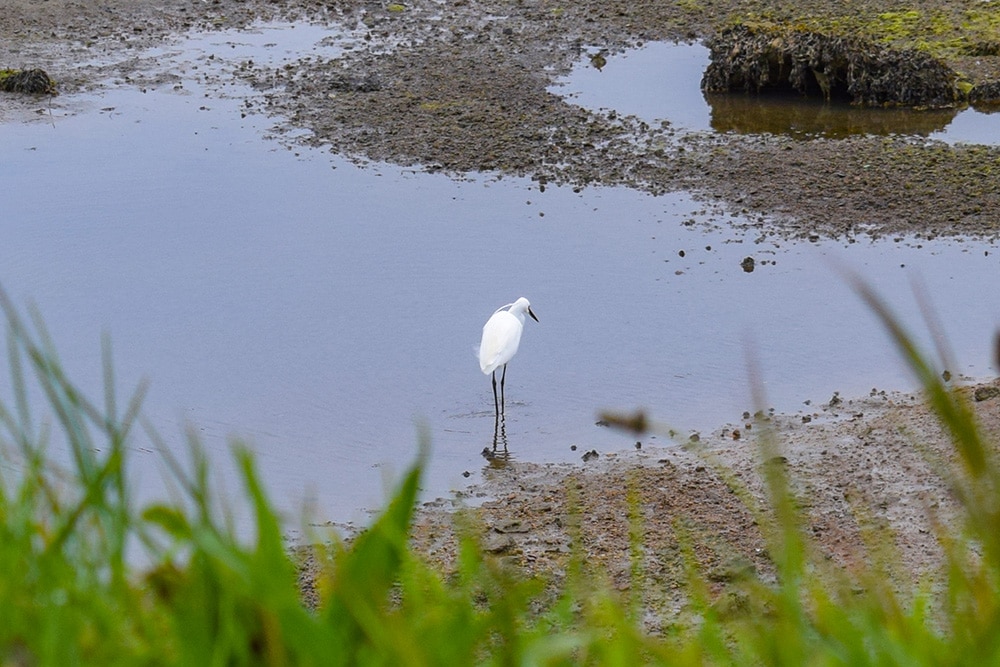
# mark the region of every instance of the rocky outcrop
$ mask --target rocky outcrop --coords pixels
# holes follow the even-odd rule
[[[710,63],[702,79],[702,89],[709,94],[736,91],[755,93],[788,91],[808,96],[847,100],[854,104],[874,106],[945,107],[964,101],[957,73],[943,62],[925,53],[912,49],[894,49],[864,39],[775,26],[757,27],[739,25],[724,30],[709,42],[711,52]]]

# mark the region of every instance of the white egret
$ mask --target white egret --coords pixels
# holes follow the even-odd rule
[[[518,350],[526,314],[527,312],[537,323],[538,319],[531,309],[529,301],[522,296],[511,304],[506,304],[495,311],[484,326],[479,352],[480,368],[484,374],[492,374],[492,382],[496,412],[499,417],[502,408],[505,377],[507,364]],[[495,371],[502,366],[503,371],[500,383],[500,399],[497,398],[497,386]]]

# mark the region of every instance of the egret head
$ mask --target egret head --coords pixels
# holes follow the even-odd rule
[[[537,322],[539,321],[537,317],[531,309],[529,301],[525,297],[520,297],[510,306],[510,312],[515,313],[526,313]]]

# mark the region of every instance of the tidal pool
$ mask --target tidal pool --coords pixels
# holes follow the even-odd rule
[[[995,145],[1000,141],[1000,113],[988,114],[971,108],[921,111],[906,109],[859,108],[845,103],[826,103],[793,95],[706,95],[701,92],[700,81],[709,61],[709,49],[701,44],[654,42],[618,53],[606,53],[597,48],[585,49],[587,54],[552,91],[586,108],[613,109],[619,113],[635,115],[652,124],[667,120],[679,131],[723,132],[784,134],[805,140],[818,137],[836,138],[856,134],[921,136],[953,143],[959,142]]]
[[[381,506],[386,485],[414,459],[422,429],[434,447],[424,495],[439,496],[478,478],[494,436],[493,393],[473,354],[483,324],[495,308],[524,295],[541,321],[529,323],[507,378],[506,436],[511,457],[539,461],[578,461],[583,451],[607,452],[633,446],[635,440],[595,425],[598,410],[645,408],[683,434],[739,421],[752,408],[746,361],[748,350],[758,357],[770,405],[781,411],[813,410],[836,392],[847,398],[877,389],[911,389],[912,383],[873,319],[836,271],[848,266],[871,280],[927,344],[910,281],[921,279],[958,362],[952,374],[987,376],[999,307],[989,298],[1000,258],[994,244],[971,242],[757,242],[752,235],[705,224],[706,207],[683,194],[655,197],[621,188],[545,188],[522,179],[472,176],[461,181],[381,163],[358,167],[324,151],[286,147],[266,137],[271,120],[243,112],[255,92],[232,84],[222,96],[191,78],[176,86],[112,88],[77,98],[77,111],[33,123],[0,124],[5,200],[0,218],[0,282],[18,304],[37,304],[69,371],[94,397],[100,396],[100,335],[110,334],[121,388],[151,380],[145,412],[172,449],[184,454],[183,428],[190,425],[205,444],[220,484],[233,497],[239,492],[226,453],[233,437],[252,445],[272,496],[293,515],[308,501],[318,519],[364,519],[364,509]],[[288,29],[272,29],[264,38],[227,34],[198,37],[214,49],[213,67],[226,67],[219,44],[240,44],[233,58],[281,58]],[[142,498],[164,494],[162,458],[141,438],[133,448],[133,475]],[[194,41],[176,51],[205,71],[207,58]],[[0,373],[0,395],[10,398],[8,373]],[[756,259],[753,273],[742,268],[746,257]]]

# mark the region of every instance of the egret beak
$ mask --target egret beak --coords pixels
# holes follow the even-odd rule
[[[537,322],[539,322],[538,318],[537,317],[533,312],[530,307],[527,310],[528,314]]]

